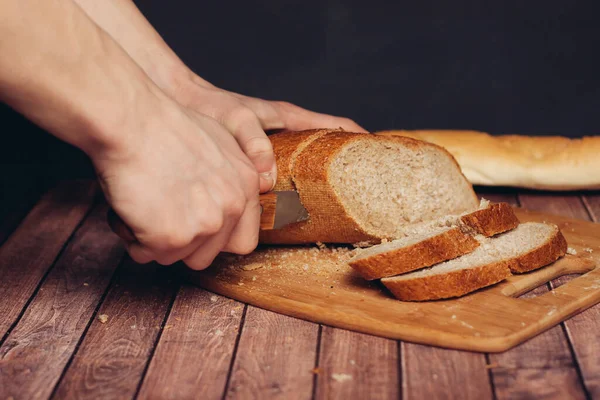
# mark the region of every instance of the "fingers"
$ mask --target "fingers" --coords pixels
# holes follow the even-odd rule
[[[203,269],[210,265],[218,254],[223,251],[239,254],[249,254],[258,244],[258,232],[260,219],[259,180],[257,172],[250,166],[242,162],[236,162],[236,168],[229,172],[236,178],[227,181],[217,180],[208,186],[211,190],[196,190],[189,207],[185,210],[186,219],[173,223],[158,220],[152,225],[165,227],[161,233],[153,232],[151,237],[137,236],[135,240],[127,242],[127,249],[132,258],[139,263],[155,261],[163,265],[169,265],[181,260],[191,268],[197,270]],[[194,210],[200,211],[194,214]]]
[[[271,143],[255,113],[247,107],[237,107],[230,112],[224,119],[223,124],[232,134],[243,151],[253,164],[260,177],[260,192],[263,193],[270,191],[274,187],[277,177],[277,172],[274,153]]]
[[[243,213],[239,219],[227,219],[236,223],[226,227],[227,233],[218,234],[206,241],[203,246],[199,247],[191,254],[183,260],[191,269],[201,269],[206,267],[211,264],[216,256],[223,251],[242,255],[248,254],[254,250],[258,244],[258,240],[260,220],[260,203],[258,194],[259,186],[259,182],[258,177],[252,169],[241,168],[239,172],[243,181],[246,183],[244,186],[246,192],[244,193],[245,205]]]
[[[325,128],[335,129],[340,128],[352,132],[368,132],[366,130],[350,119],[323,114],[310,111],[286,102],[273,101],[275,102],[268,102],[274,107],[287,129],[294,130],[316,129]]]
[[[253,198],[249,199],[243,214],[234,230],[232,232],[228,242],[222,251],[243,255],[248,254],[254,250],[258,244],[260,220],[260,201],[258,195]]]

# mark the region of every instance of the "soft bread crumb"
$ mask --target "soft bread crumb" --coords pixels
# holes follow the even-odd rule
[[[218,300],[217,296],[213,295],[210,297],[210,301],[214,303],[218,301]]]
[[[104,314],[100,314],[98,317],[99,322],[102,322],[100,323],[105,324],[108,320],[108,315]]]
[[[577,255],[577,251],[573,248],[572,247],[568,247],[567,252],[567,254],[573,255]]]
[[[333,380],[334,380],[337,382],[344,383],[342,382],[354,380],[353,379],[352,375],[343,373],[333,373],[331,376]]]
[[[489,207],[490,203],[490,201],[484,198],[481,198],[479,207],[482,209]]]
[[[583,251],[590,253],[594,252],[593,251],[593,249],[588,247],[586,248],[584,248]]]

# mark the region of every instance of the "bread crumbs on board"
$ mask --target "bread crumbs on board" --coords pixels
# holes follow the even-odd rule
[[[341,373],[333,373],[332,375],[331,373],[331,378],[337,382],[343,383],[344,382],[353,380],[353,376],[349,374]]]
[[[109,318],[107,314],[100,314],[98,317],[99,322],[103,324],[105,324],[108,320]]]

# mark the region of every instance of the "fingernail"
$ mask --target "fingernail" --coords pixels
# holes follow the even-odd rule
[[[272,172],[264,172],[259,174],[260,178],[265,181],[269,183],[269,190],[271,190],[274,188],[275,184],[275,182],[272,175]]]

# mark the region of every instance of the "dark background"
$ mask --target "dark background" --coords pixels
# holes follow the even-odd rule
[[[350,117],[369,130],[430,128],[475,129],[492,133],[553,134],[572,136],[598,134],[598,111],[600,107],[599,53],[600,43],[599,7],[592,1],[436,1],[429,2],[327,1],[190,1],[138,0],[137,4],[170,45],[195,72],[218,86],[252,96],[289,101],[313,110]],[[46,183],[59,178],[93,175],[89,163],[78,151],[56,140],[4,106],[0,106],[3,144],[1,150],[3,191],[22,181]]]

